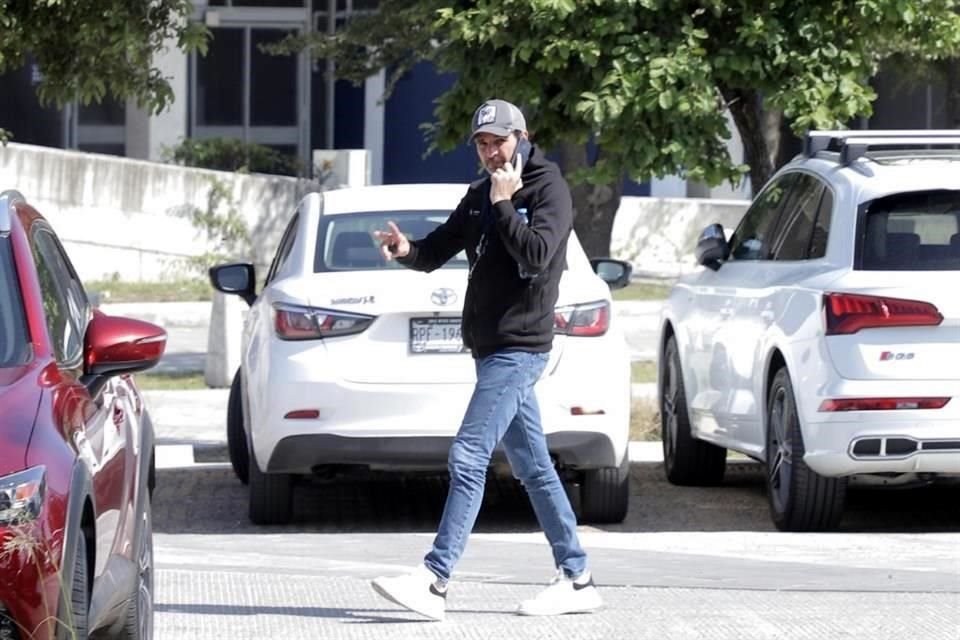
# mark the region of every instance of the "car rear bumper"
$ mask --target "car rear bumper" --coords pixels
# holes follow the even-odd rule
[[[445,468],[448,446],[456,434],[472,394],[474,383],[432,384],[362,384],[328,380],[297,380],[272,378],[261,389],[246,387],[249,393],[260,393],[251,417],[253,446],[258,460],[267,462],[267,471],[310,472],[316,465],[335,464],[373,465],[379,468]],[[590,408],[599,404],[596,393],[577,392],[548,378],[538,383],[536,390],[548,446],[560,464],[582,469],[618,466],[626,452],[629,427],[629,403],[609,401],[599,406],[619,409],[605,414],[573,415],[570,402]],[[290,411],[317,410],[317,418],[288,418]],[[303,450],[287,450],[291,442],[299,442]]]
[[[923,421],[915,415],[923,411],[883,412],[914,414],[895,421],[886,416],[884,421],[872,421],[868,415],[852,416],[846,421],[832,421],[805,426],[804,442],[807,448],[804,460],[811,469],[824,476],[845,476],[861,474],[902,473],[960,474],[960,424],[953,420]]]
[[[267,472],[307,474],[329,466],[358,466],[381,470],[446,470],[448,452],[454,436],[360,437],[316,433],[287,436],[277,442],[267,464]],[[617,466],[619,461],[612,441],[604,433],[564,431],[547,435],[548,448],[563,466],[586,469]],[[491,463],[502,463],[508,461],[502,447],[498,446],[493,456]]]

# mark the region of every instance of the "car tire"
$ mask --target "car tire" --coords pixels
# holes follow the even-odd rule
[[[66,632],[57,634],[58,638],[88,638],[89,591],[87,547],[87,541],[82,531],[78,531],[76,548],[74,556],[70,595],[70,609],[69,616],[65,618],[61,616],[60,622],[66,625],[66,631],[61,626],[61,630]]]
[[[584,475],[580,489],[580,503],[581,519],[584,523],[601,524],[620,523],[626,518],[629,502],[630,468],[629,456],[625,453],[622,463],[617,467],[609,467],[587,470]]]
[[[720,484],[724,478],[726,463],[726,449],[692,436],[679,355],[675,337],[671,336],[667,341],[660,367],[660,396],[659,403],[665,476],[672,484],[686,486],[710,486]]]
[[[785,366],[775,373],[768,398],[766,448],[767,492],[772,519],[778,529],[784,531],[827,531],[836,529],[842,516],[847,484],[846,478],[830,478],[819,475],[808,467],[804,461],[805,448],[790,377]]]
[[[122,638],[126,640],[151,640],[153,636],[154,569],[153,556],[152,519],[152,509],[149,496],[144,496],[144,504],[141,514],[140,531],[136,556],[137,580],[128,607]]]
[[[233,379],[228,397],[226,426],[227,434],[228,456],[235,474],[243,484],[249,483],[249,452],[244,424],[242,389],[242,369],[238,368]]]
[[[148,493],[151,498],[156,487],[156,462],[155,447],[153,447],[150,453],[150,457],[148,469],[147,484]]]
[[[255,455],[251,448],[250,453],[249,480],[249,517],[252,522],[259,525],[286,524],[291,520],[292,508],[293,475],[284,473],[266,473],[260,470]]]

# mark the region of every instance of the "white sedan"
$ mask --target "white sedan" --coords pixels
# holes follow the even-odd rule
[[[902,486],[960,479],[960,297],[957,292],[960,267],[960,179],[956,132],[812,132],[806,140],[805,152],[775,175],[753,202],[728,242],[719,224],[706,228],[697,246],[697,257],[703,269],[678,281],[663,309],[659,385],[666,475],[675,484],[712,484],[722,481],[727,448],[743,453],[766,464],[769,503],[774,523],[783,530],[824,530],[839,526],[848,482]]]
[[[475,381],[473,361],[460,338],[460,315],[467,283],[467,262],[463,252],[434,273],[420,273],[383,260],[371,233],[392,220],[412,238],[420,238],[446,219],[466,191],[466,185],[426,185],[420,184],[335,190],[307,195],[292,215],[260,292],[254,292],[256,278],[252,264],[222,265],[211,269],[211,281],[217,290],[242,296],[250,305],[242,336],[241,364],[231,391],[227,424],[230,457],[238,476],[250,486],[250,519],[257,523],[284,523],[291,518],[291,491],[296,478],[305,474],[333,475],[353,467],[389,470],[446,470],[447,450],[459,426]],[[536,387],[548,444],[564,480],[579,485],[581,519],[594,522],[620,522],[627,512],[629,464],[627,454],[630,405],[630,365],[624,337],[611,310],[610,287],[624,286],[629,280],[629,265],[615,260],[589,260],[572,234],[556,312],[556,334],[549,364]],[[506,461],[498,450],[493,462]]]

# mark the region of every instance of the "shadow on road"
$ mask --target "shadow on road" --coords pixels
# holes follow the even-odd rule
[[[247,487],[241,484],[229,469],[196,468],[159,471],[153,507],[155,531],[168,533],[333,532],[381,533],[390,532],[435,532],[446,495],[447,481],[442,477],[381,474],[363,478],[325,482],[305,480],[294,489],[294,521],[283,527],[252,526],[247,517]],[[633,464],[630,512],[622,524],[597,526],[600,530],[618,532],[690,531],[774,531],[767,508],[761,467],[751,464],[729,464],[725,483],[718,487],[676,487],[665,481],[661,464]],[[846,532],[960,532],[960,488],[934,487],[908,490],[850,490],[840,530]],[[476,532],[531,532],[540,530],[522,488],[512,478],[501,476],[489,478]]]

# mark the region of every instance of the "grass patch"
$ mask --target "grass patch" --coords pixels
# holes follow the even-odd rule
[[[634,282],[624,288],[612,291],[612,298],[616,301],[636,301],[663,300],[667,298],[673,283]]]
[[[197,372],[156,372],[152,373],[142,373],[136,374],[135,379],[140,390],[188,390],[207,389],[203,373]]]
[[[653,399],[644,398],[633,400],[631,414],[629,440],[634,441],[661,441],[661,432],[660,419],[657,402]]]
[[[181,278],[162,281],[148,281],[130,282],[111,279],[107,280],[92,280],[85,282],[84,286],[88,293],[100,293],[100,303],[193,301],[208,301],[212,299],[212,287],[207,280],[196,278]]]
[[[655,383],[657,380],[657,364],[652,361],[633,361],[631,364],[631,379],[633,384],[648,383]]]

